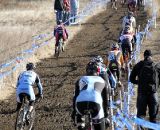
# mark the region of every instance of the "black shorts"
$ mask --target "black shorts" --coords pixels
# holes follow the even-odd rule
[[[77,102],[77,108],[79,112],[79,114],[83,115],[87,114],[84,112],[88,110],[91,112],[92,119],[93,118],[98,115],[98,114],[100,110],[101,109],[99,104],[94,102],[85,101],[83,102]]]

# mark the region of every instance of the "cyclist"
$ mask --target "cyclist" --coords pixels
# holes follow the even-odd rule
[[[119,49],[119,45],[115,43],[113,43],[111,47],[111,51],[109,51],[107,61],[106,59],[106,64],[109,68],[112,73],[114,73],[114,71],[116,71],[116,75],[118,83],[120,83],[121,68],[124,68],[124,63],[123,56],[120,50]]]
[[[129,57],[130,60],[131,56],[132,48],[133,48],[136,41],[136,37],[133,35],[134,34],[130,32],[130,28],[129,27],[125,27],[125,28],[122,34],[119,39],[118,43],[120,43],[122,49],[123,59],[126,60],[125,57],[126,50],[127,50],[129,54],[128,58]]]
[[[62,21],[63,20],[59,20],[58,24],[54,29],[54,35],[56,39],[55,50],[55,55],[57,53],[57,49],[59,42],[60,38],[64,38],[63,39],[62,51],[64,51],[64,44],[65,42],[68,38],[68,33]]]
[[[109,69],[110,68],[107,68],[105,64],[103,62],[103,58],[100,56],[98,55],[96,56],[92,59],[90,60],[93,62],[97,62],[98,66],[99,64],[100,71],[99,76],[101,76],[107,83],[108,81],[107,81],[109,78],[109,82],[111,87],[112,88],[116,88],[116,84],[117,82],[114,76]]]
[[[136,31],[136,20],[134,16],[133,17],[133,12],[130,12],[130,10],[126,16],[124,16],[122,24],[122,28],[124,29],[127,25],[131,27],[132,30],[131,31],[135,33]]]
[[[77,118],[78,130],[83,130],[83,129],[85,126],[84,121],[82,117],[85,115],[85,111],[90,111],[93,123],[94,129],[95,130],[105,130],[105,120],[108,116],[108,110],[107,106],[108,102],[107,93],[107,88],[108,84],[106,83],[104,79],[99,76],[100,70],[99,65],[95,62],[89,62],[86,67],[86,76],[82,76],[76,83],[75,88],[75,94],[73,100],[73,106],[72,119],[74,119],[77,112]]]
[[[137,4],[135,0],[128,0],[128,10],[132,12],[135,12],[136,10],[136,4]]]
[[[44,97],[43,96],[42,90],[43,92],[43,90],[39,76],[34,72],[35,66],[33,63],[27,63],[26,67],[26,71],[23,72],[19,75],[16,87],[16,92],[17,102],[17,106],[16,111],[19,111],[22,105],[23,98],[23,94],[26,94],[28,98],[29,102],[29,109],[26,115],[27,121],[29,118],[29,116],[31,112],[33,109],[34,104],[35,100],[35,96],[33,88],[33,84],[34,86],[35,82],[38,88],[38,93],[37,97],[40,98]]]

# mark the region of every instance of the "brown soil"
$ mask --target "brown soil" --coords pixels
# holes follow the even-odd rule
[[[36,105],[36,115],[35,130],[73,130],[75,129],[72,124],[70,116],[72,109],[72,101],[74,86],[75,81],[80,77],[78,76],[84,75],[86,63],[88,62],[91,57],[98,54],[103,56],[105,58],[106,54],[109,49],[111,43],[117,41],[119,33],[121,29],[121,19],[126,9],[121,7],[118,11],[112,10],[109,6],[106,10],[98,14],[91,18],[85,23],[81,25],[81,29],[68,44],[66,47],[65,52],[61,54],[60,58],[57,61],[53,56],[53,55],[48,58],[41,59],[37,64],[37,68],[36,72],[39,74],[43,84],[44,90],[44,97],[43,101]],[[15,95],[14,93],[11,97],[4,101],[0,101],[0,130],[13,130],[16,117],[16,113],[13,112],[16,106]],[[142,24],[144,26],[146,22],[146,15],[142,10],[138,18],[138,24]]]

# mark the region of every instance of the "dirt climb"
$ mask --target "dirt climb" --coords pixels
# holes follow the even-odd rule
[[[36,113],[35,130],[73,130],[75,129],[72,124],[70,116],[72,109],[72,101],[74,88],[74,84],[79,77],[85,74],[85,67],[90,58],[97,54],[103,56],[104,59],[107,53],[110,48],[110,44],[117,41],[121,27],[122,17],[126,13],[126,8],[119,7],[118,11],[112,9],[108,6],[106,10],[96,15],[88,20],[88,21],[81,25],[82,28],[67,45],[63,54],[62,53],[60,57],[57,61],[52,54],[52,57],[42,59],[38,64],[37,62],[37,67],[36,72],[39,74],[43,84],[44,90],[44,99],[40,103],[36,105]],[[16,107],[15,94],[6,100],[0,102],[0,130],[14,130],[14,125],[16,117],[16,113],[14,113],[15,107]],[[146,13],[142,11],[138,14],[138,24],[141,24],[144,28],[146,21]],[[71,28],[77,28],[75,26]]]

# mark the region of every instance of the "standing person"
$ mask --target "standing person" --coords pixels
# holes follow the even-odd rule
[[[56,21],[58,25],[59,20],[63,20],[63,16],[64,6],[63,0],[55,0],[54,7],[54,8],[56,15]]]
[[[16,111],[19,111],[22,105],[23,97],[24,99],[23,94],[27,94],[29,101],[29,109],[26,115],[26,119],[28,122],[30,114],[33,109],[34,104],[35,100],[35,96],[33,88],[33,84],[34,86],[35,82],[38,88],[38,94],[37,96],[42,98],[43,96],[42,94],[43,90],[39,76],[34,72],[35,66],[33,63],[28,63],[26,66],[26,71],[23,72],[19,75],[16,88],[17,105]]]
[[[76,83],[75,88],[75,94],[73,100],[73,108],[72,119],[74,120],[76,113],[78,114],[77,117],[77,124],[81,124],[78,126],[78,130],[83,130],[85,123],[84,125],[83,115],[85,115],[85,111],[87,111],[87,110],[91,112],[91,116],[93,121],[94,130],[105,130],[105,119],[107,119],[108,115],[108,108],[107,104],[108,104],[107,92],[107,88],[108,84],[105,82],[106,81],[99,76],[99,71],[100,71],[99,67],[96,62],[90,62],[87,64],[86,71],[86,76],[82,76]]]
[[[152,57],[151,50],[145,50],[144,53],[144,60],[141,61],[135,65],[131,73],[130,78],[131,83],[136,84],[138,85],[138,89],[137,104],[137,117],[141,118],[145,116],[146,116],[146,111],[148,105],[149,111],[149,118],[150,122],[156,123],[156,120],[158,112],[158,95],[157,90],[159,86],[160,80],[160,63],[156,64],[153,62]]]
[[[71,23],[75,23],[76,21],[79,9],[79,0],[70,0],[71,8]]]
[[[69,21],[70,15],[70,0],[64,0],[64,14],[63,21],[65,25],[70,25],[70,19]]]
[[[112,8],[115,8],[113,9],[117,10],[117,0],[111,0]]]

